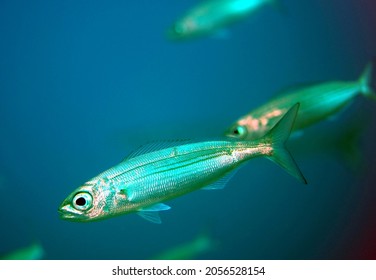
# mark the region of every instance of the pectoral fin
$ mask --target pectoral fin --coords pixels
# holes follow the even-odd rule
[[[138,210],[137,214],[143,218],[153,223],[161,224],[161,220],[159,215],[159,211],[165,211],[171,209],[171,207],[167,205],[162,203],[157,203],[159,204],[152,205],[148,207]]]

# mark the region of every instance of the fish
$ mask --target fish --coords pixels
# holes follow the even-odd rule
[[[216,33],[235,22],[239,21],[257,11],[264,6],[268,4],[276,4],[278,0],[209,0],[201,3],[189,10],[186,14],[176,21],[174,23],[167,31],[168,38],[172,40],[183,40],[200,37],[207,35]]]
[[[42,259],[45,254],[44,250],[40,242],[34,242],[28,246],[21,248],[20,248],[0,257],[1,260],[38,260]]]
[[[327,119],[332,118],[350,104],[356,96],[361,95],[376,101],[376,95],[371,86],[372,78],[372,64],[368,63],[365,68],[359,79],[355,81],[333,81],[315,84],[307,86],[302,86],[284,91],[269,101],[258,107],[240,118],[225,130],[224,134],[229,137],[245,140],[250,140],[259,138],[272,128],[281,118],[292,105],[299,102],[300,106],[299,112],[293,128],[294,133],[301,131],[310,126]]]
[[[306,130],[301,137],[291,137],[290,146],[293,153],[296,159],[301,159],[309,157],[324,156],[330,156],[339,163],[352,172],[353,175],[362,176],[367,170],[367,163],[363,148],[362,141],[370,127],[370,117],[365,111],[359,112],[358,110],[356,115],[345,116],[350,119],[341,120],[341,125],[336,125],[332,123],[324,124],[310,130]]]
[[[158,260],[191,260],[196,259],[201,255],[209,252],[213,250],[217,247],[218,242],[211,237],[208,233],[204,232],[199,234],[193,239],[162,252],[151,259]]]
[[[120,163],[94,177],[76,189],[63,201],[58,209],[61,218],[69,221],[86,222],[100,220],[124,214],[136,213],[147,220],[156,223],[161,223],[158,212],[171,209],[164,202],[199,189],[222,189],[237,169],[244,163],[251,159],[259,157],[266,157],[279,165],[306,185],[307,182],[299,168],[285,146],[299,108],[298,102],[292,107],[270,132],[260,139],[252,141],[238,141],[227,138],[215,140],[192,142],[172,142],[167,148],[165,142],[146,145],[133,153]]]

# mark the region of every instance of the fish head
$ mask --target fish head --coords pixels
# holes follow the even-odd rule
[[[115,187],[111,184],[102,179],[97,180],[92,180],[79,187],[70,194],[61,204],[58,209],[61,218],[65,220],[80,222],[85,222],[98,220],[106,218],[111,215],[112,217],[117,212],[114,208],[118,209],[118,204],[125,202],[118,199],[126,200],[125,197],[119,196],[115,197]]]
[[[195,36],[198,34],[196,34],[198,30],[196,26],[196,24],[192,19],[188,18],[183,18],[183,19],[176,21],[167,31],[167,37],[172,40],[182,40],[190,38]]]
[[[254,112],[244,116],[237,121],[226,130],[225,133],[226,136],[235,138],[239,140],[254,140],[259,138],[263,136],[281,119],[281,115],[283,115],[283,110],[269,110],[265,113],[263,110],[262,113],[254,113]]]

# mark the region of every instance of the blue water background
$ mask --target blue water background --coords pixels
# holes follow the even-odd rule
[[[227,39],[205,38],[184,42],[169,42],[164,33],[172,22],[199,1],[144,1],[29,1],[3,0],[0,4],[0,176],[0,254],[25,246],[38,239],[43,245],[47,259],[148,259],[163,251],[193,239],[201,232],[207,230],[217,245],[210,251],[194,257],[198,259],[317,259],[376,258],[376,230],[375,143],[376,105],[373,101],[360,97],[334,120],[310,128],[311,137],[318,137],[325,128],[345,127],[359,112],[366,113],[367,128],[360,143],[365,162],[361,172],[354,172],[339,158],[320,150],[307,155],[294,153],[294,147],[289,146],[309,183],[306,187],[268,160],[255,159],[240,169],[224,190],[198,191],[168,202],[172,209],[161,213],[163,223],[158,225],[147,222],[136,215],[127,215],[94,223],[72,223],[59,219],[57,207],[73,189],[100,172],[116,164],[136,147],[150,140],[165,139],[202,138],[220,135],[237,118],[265,102],[282,88],[304,82],[357,79],[367,63],[376,55],[376,7],[372,0],[354,1],[311,1],[283,0],[282,10],[266,7],[253,16],[231,27]]]

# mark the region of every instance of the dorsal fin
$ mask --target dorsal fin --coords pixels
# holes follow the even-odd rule
[[[192,143],[194,143],[194,141],[187,139],[183,139],[179,140],[169,140],[155,141],[147,143],[141,146],[129,154],[123,161],[148,153],[164,149],[182,145]]]

